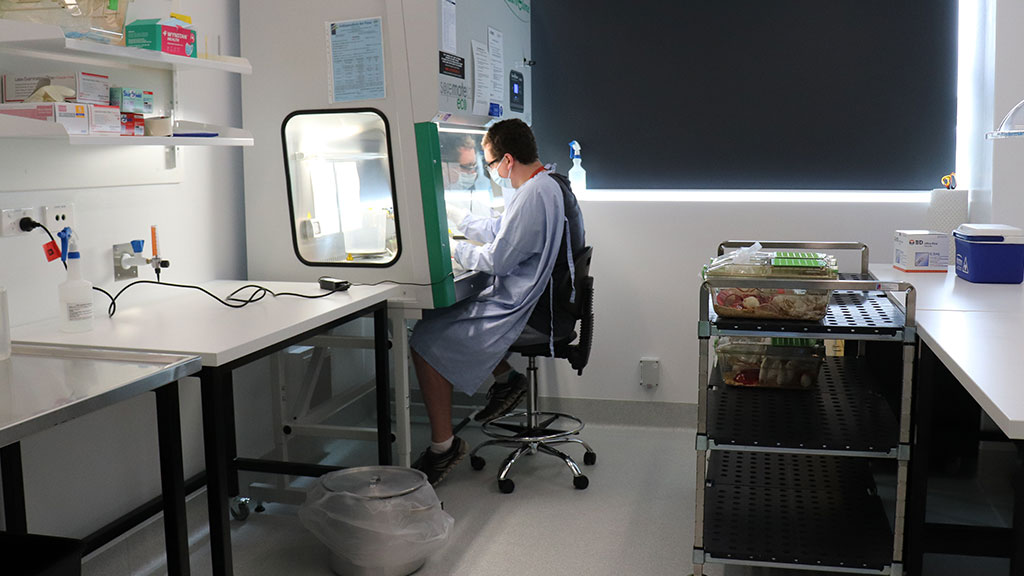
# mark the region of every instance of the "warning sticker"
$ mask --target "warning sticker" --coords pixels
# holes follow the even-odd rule
[[[462,79],[465,79],[465,59],[456,55],[441,51],[439,54],[440,73],[446,75]]]

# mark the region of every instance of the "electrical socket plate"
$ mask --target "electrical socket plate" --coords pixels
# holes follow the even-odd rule
[[[43,218],[41,222],[54,234],[66,227],[70,227],[75,230],[74,205],[70,203],[66,204],[51,205],[43,207]]]
[[[37,211],[33,208],[25,208],[21,209],[2,209],[2,218],[0,218],[0,236],[7,237],[28,234],[28,232],[21,230],[19,225],[21,218],[28,216],[29,217],[35,218]]]
[[[653,358],[645,357],[640,359],[640,385],[645,388],[650,389],[657,387],[660,382],[660,363],[658,358]]]

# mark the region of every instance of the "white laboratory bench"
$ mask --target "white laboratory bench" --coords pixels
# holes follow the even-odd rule
[[[188,548],[180,421],[177,380],[200,371],[200,360],[195,356],[108,350],[79,347],[14,344],[11,358],[0,362],[0,471],[3,483],[5,530],[14,534],[28,534],[28,529],[20,441],[28,436],[78,417],[148,392],[155,391],[158,423],[158,438],[166,551],[169,574],[188,573]]]
[[[322,466],[236,458],[232,370],[355,319],[373,314],[376,379],[378,457],[381,464],[391,464],[391,448],[387,300],[401,295],[401,288],[392,285],[358,286],[319,299],[268,296],[243,308],[228,308],[196,290],[140,285],[120,296],[115,316],[107,318],[99,296],[93,330],[85,333],[59,333],[56,319],[12,328],[14,342],[199,355],[203,366],[200,372],[213,574],[232,575],[232,563],[228,509],[228,498],[238,494],[238,470],[249,470],[294,475],[320,475],[330,469]],[[313,295],[323,293],[316,283],[237,281],[219,280],[199,285],[222,298],[246,284],[258,284],[276,292],[290,292]],[[167,290],[158,299],[151,296],[153,290]],[[187,562],[182,573],[189,573]]]
[[[1019,380],[1024,371],[1024,359],[1018,339],[1024,326],[1024,284],[975,284],[959,278],[952,269],[947,273],[906,273],[893,269],[890,265],[872,264],[869,271],[881,281],[903,281],[912,283],[916,291],[917,328],[921,338],[1007,436],[1012,439],[1024,439],[1024,390]]]
[[[1015,576],[1024,575],[1024,471],[1018,470],[1013,478],[1014,494],[1013,528],[928,523],[925,519],[927,507],[928,479],[932,445],[940,442],[932,437],[940,431],[961,436],[977,450],[979,422],[974,417],[979,406],[996,424],[1008,440],[1024,441],[1024,388],[1019,380],[1024,368],[1024,356],[1018,339],[1024,327],[1024,284],[977,284],[959,278],[952,267],[945,273],[907,273],[896,270],[887,264],[872,264],[869,271],[881,281],[907,281],[914,285],[917,296],[916,319],[920,346],[916,370],[914,399],[915,437],[910,470],[910,505],[907,515],[907,567],[910,574],[920,573],[921,557],[925,552],[1010,557],[1010,573]],[[937,420],[934,413],[936,386],[950,378],[960,385],[976,403],[957,404],[954,409],[967,415],[966,424]]]

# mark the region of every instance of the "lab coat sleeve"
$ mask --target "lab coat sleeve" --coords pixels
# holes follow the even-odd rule
[[[502,217],[484,217],[468,214],[460,221],[459,228],[467,238],[477,242],[484,243],[493,242],[501,226]]]
[[[540,194],[529,194],[522,202],[505,214],[493,241],[478,247],[468,243],[460,243],[455,248],[455,258],[465,269],[478,270],[498,276],[506,276],[513,272],[519,264],[543,249],[548,215],[546,206]]]

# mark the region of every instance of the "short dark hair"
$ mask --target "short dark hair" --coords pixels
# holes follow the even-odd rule
[[[489,144],[496,158],[501,158],[505,153],[511,154],[516,161],[523,164],[528,164],[538,160],[538,155],[536,141],[531,129],[526,123],[518,119],[506,119],[495,124],[487,131],[483,141]]]

